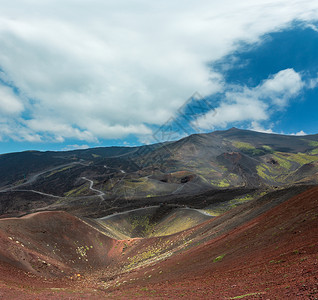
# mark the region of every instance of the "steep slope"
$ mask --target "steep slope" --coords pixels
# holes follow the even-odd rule
[[[318,274],[318,236],[316,228],[318,228],[318,188],[315,187],[267,210],[262,214],[231,227],[223,231],[226,226],[225,222],[220,223],[217,219],[210,221],[187,232],[193,237],[192,243],[197,245],[185,251],[179,250],[178,255],[173,255],[160,262],[138,270],[133,273],[123,276],[120,281],[120,288],[112,288],[110,296],[116,297],[122,295],[135,298],[159,297],[202,299],[267,299],[271,298],[284,299],[291,298],[296,299],[315,299],[318,294],[317,278]],[[229,222],[235,223],[247,213],[245,211],[237,212],[235,219],[224,216]],[[254,210],[275,200],[263,199],[254,204]],[[170,237],[172,244],[184,234]],[[212,238],[219,230],[224,232],[216,237]]]
[[[35,296],[41,299],[76,299],[83,296],[92,299],[112,298],[141,299],[153,297],[164,298],[218,299],[240,297],[252,298],[280,298],[296,297],[303,299],[317,295],[318,235],[314,228],[318,228],[318,187],[298,186],[270,193],[254,201],[243,204],[218,217],[206,221],[194,227],[173,235],[140,239],[116,240],[106,236],[87,223],[64,212],[49,212],[39,213],[20,218],[0,219],[0,267],[1,271],[0,286],[2,294],[13,298],[18,295],[20,299],[30,299]],[[53,278],[62,278],[58,282]],[[19,278],[19,284],[14,281]]]
[[[64,212],[43,212],[25,216],[21,218],[0,219],[0,261],[7,263],[24,271],[33,273],[40,276],[51,277],[63,277],[80,272],[87,272],[92,269],[105,268],[110,265],[111,261],[116,255],[114,248],[117,242],[99,232],[79,219]]]

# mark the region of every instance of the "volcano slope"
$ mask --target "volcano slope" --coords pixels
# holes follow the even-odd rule
[[[160,203],[155,203],[160,197],[193,196],[213,190],[258,189],[304,184],[318,184],[318,135],[291,136],[261,133],[233,128],[229,130],[202,134],[195,134],[176,141],[136,147],[105,147],[71,151],[49,152],[30,151],[0,155],[0,215],[19,216],[23,213],[34,212],[38,209],[47,210],[63,210],[79,215],[94,215],[105,216],[116,211],[135,209],[134,201],[144,199],[146,206],[156,205]],[[29,196],[34,195],[34,202]]]
[[[0,277],[1,296],[7,299],[100,299],[107,298],[120,299],[175,298],[198,299],[314,299],[318,297],[318,186],[298,186],[272,192],[264,196],[236,207],[222,215],[203,222],[193,227],[171,235],[142,238],[131,238],[118,240],[107,236],[87,219],[80,219],[65,212],[43,212],[29,215],[19,218],[8,218],[0,220]]]

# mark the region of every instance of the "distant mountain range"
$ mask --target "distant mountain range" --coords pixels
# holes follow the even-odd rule
[[[42,205],[57,203],[74,203],[75,199],[102,201],[110,205],[119,198],[129,200],[146,197],[149,201],[159,196],[172,195],[187,195],[196,194],[211,190],[220,190],[238,188],[260,189],[287,186],[293,184],[314,184],[318,182],[318,135],[291,136],[261,133],[233,128],[225,131],[217,131],[205,134],[195,134],[177,141],[137,147],[107,147],[61,152],[46,152],[30,151],[0,155],[0,183],[1,213],[7,213],[9,200],[23,193],[33,193],[33,198],[40,197]]]

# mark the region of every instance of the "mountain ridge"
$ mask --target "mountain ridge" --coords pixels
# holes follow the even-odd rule
[[[318,135],[300,136],[291,136],[262,133],[234,128],[227,130],[201,134],[194,134],[174,142],[160,143],[135,147],[102,147],[69,151],[30,151],[0,155],[0,213],[4,214],[8,212],[9,199],[5,194],[11,192],[30,192],[57,197],[56,206],[68,207],[73,205],[76,201],[85,207],[85,202],[97,205],[102,202],[105,207],[116,207],[116,203],[128,203],[137,199],[148,199],[149,204],[159,197],[171,195],[196,195],[211,190],[246,188],[253,189],[268,189],[296,184],[316,184],[318,171]],[[52,203],[52,197],[47,201],[39,201],[43,203]]]

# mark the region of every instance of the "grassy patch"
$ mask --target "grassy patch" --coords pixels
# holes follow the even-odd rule
[[[204,212],[212,216],[217,217],[215,216],[219,216],[223,213],[222,212],[213,210],[214,209],[203,209]]]
[[[136,230],[141,231],[146,235],[150,234],[154,228],[156,224],[154,223],[151,224],[150,219],[151,218],[147,215],[145,216],[139,216],[131,217],[130,220],[132,231]]]
[[[318,148],[316,148],[312,150],[310,152],[311,155],[318,155]]]
[[[256,167],[257,173],[260,177],[264,179],[269,181],[284,182],[282,175],[289,175],[291,170],[293,171],[302,166],[306,164],[318,161],[318,155],[312,155],[304,153],[292,153],[276,152],[270,157],[278,163],[271,165],[264,163],[262,163]]]
[[[225,256],[225,254],[221,255],[213,259],[213,263],[215,263],[221,261],[222,261],[222,260]]]
[[[153,247],[151,248],[149,248],[145,251],[136,255],[132,257],[129,257],[128,260],[130,262],[126,268],[129,269],[138,265],[138,264],[143,262],[158,255],[161,251],[162,250]]]
[[[67,197],[74,196],[78,196],[82,194],[88,190],[88,187],[86,186],[82,186],[78,188],[76,188],[74,189],[69,191],[64,194]]]
[[[271,147],[266,145],[261,147],[256,148],[256,147],[249,143],[236,141],[232,143],[236,148],[240,149],[242,152],[247,154],[251,156],[261,156],[269,153],[273,153],[273,151]]]
[[[303,153],[284,153],[278,152],[277,151],[276,156],[280,156],[279,157],[289,161],[292,162],[298,163],[299,165],[303,165],[311,162],[318,161],[318,157],[316,156],[311,155]]]
[[[256,167],[257,173],[261,178],[272,181],[274,178],[267,173],[270,173],[270,170],[268,166],[264,164],[261,164]]]
[[[156,197],[158,196],[153,194],[149,194],[145,197],[150,198]]]
[[[243,148],[242,152],[251,156],[260,156],[270,153],[272,153],[272,151],[267,151],[266,149],[262,149],[258,148],[256,149],[250,149],[244,150]]]
[[[247,194],[243,196],[235,198],[231,200],[230,201],[231,205],[237,206],[238,205],[245,202],[250,201],[257,198],[264,196],[267,192],[263,191],[265,192],[259,192],[252,194]]]
[[[228,299],[240,299],[250,296],[263,294],[264,293],[257,292],[255,293],[251,293],[243,295],[232,297]]]
[[[284,157],[281,157],[277,155],[273,155],[273,158],[278,162],[280,166],[287,170],[289,170],[291,167],[292,166],[290,161]]]
[[[211,183],[212,185],[223,188],[225,187],[229,187],[230,185],[231,184],[227,181],[229,180],[223,179],[220,181],[212,180]]]
[[[244,142],[234,141],[233,144],[236,148],[238,148],[242,150],[245,149],[243,150],[248,149],[255,149],[255,147],[249,143]]]
[[[265,145],[263,146],[262,147],[262,148],[268,151],[272,151],[272,148],[269,146]]]
[[[318,147],[318,141],[310,141],[309,144],[309,146],[314,147]]]
[[[70,169],[72,167],[69,166],[68,166],[64,167],[64,168],[52,171],[50,174],[46,175],[46,179],[47,178],[57,173],[65,171]]]

